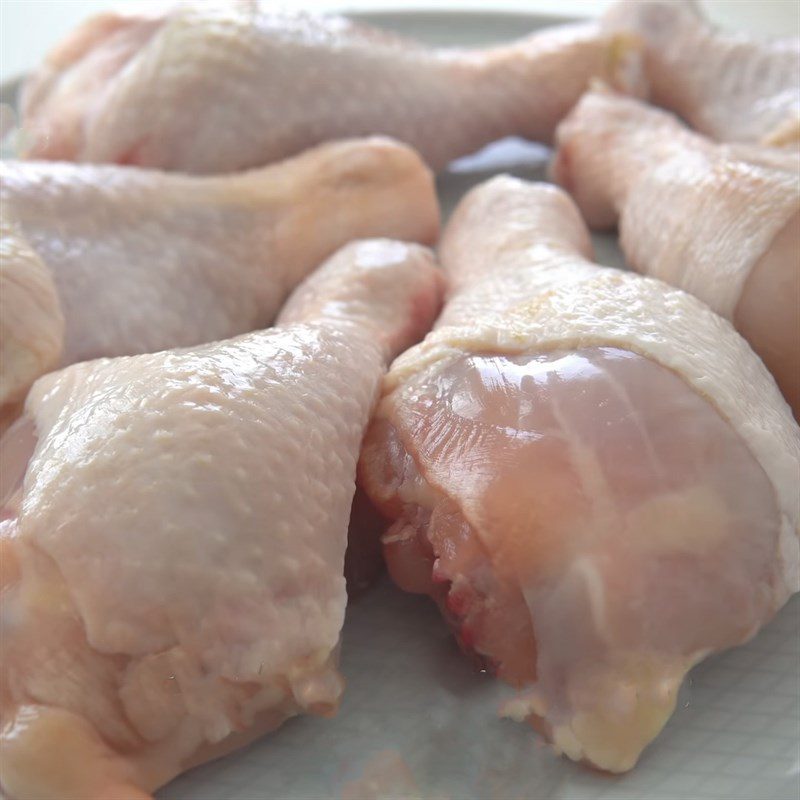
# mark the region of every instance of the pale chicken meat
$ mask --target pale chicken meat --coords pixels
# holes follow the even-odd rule
[[[410,148],[387,139],[370,138],[326,144],[276,165],[244,173],[215,177],[184,176],[126,167],[14,161],[0,163],[0,202],[15,224],[14,233],[3,233],[3,248],[15,248],[14,241],[22,242],[30,256],[23,263],[16,248],[4,262],[3,321],[2,404],[20,397],[38,375],[50,368],[102,356],[130,355],[222,339],[268,326],[292,288],[333,251],[353,239],[379,235],[431,244],[438,234],[439,211],[431,172]]]
[[[589,234],[569,197],[554,187],[499,177],[473,190],[458,206],[444,233],[440,254],[449,287],[445,310],[426,340],[397,359],[384,379],[381,399],[367,434],[359,465],[360,482],[392,523],[382,538],[390,572],[400,587],[434,596],[465,650],[519,691],[503,712],[534,724],[563,754],[616,773],[631,768],[674,711],[678,688],[691,667],[705,656],[748,640],[798,588],[800,431],[765,366],[732,327],[695,298],[656,280],[592,264]]]
[[[57,365],[63,350],[64,319],[52,273],[32,249],[4,205],[0,205],[0,411],[24,399],[24,392],[37,377]]]
[[[554,177],[572,193],[590,226],[601,228],[619,223],[621,247],[631,267],[690,291],[732,322],[769,367],[796,415],[800,415],[800,213],[800,176],[797,153],[782,153],[766,148],[719,145],[686,129],[673,115],[598,89],[585,95],[558,129]]]
[[[317,16],[272,11],[266,3],[244,2],[183,4],[161,14],[101,15],[86,22],[57,47],[30,79],[24,92],[22,120],[28,157],[80,161],[125,163],[193,173],[214,173],[264,165],[329,139],[372,134],[387,134],[413,145],[435,169],[500,137],[514,134],[548,142],[556,125],[595,76],[626,90],[639,91],[638,46],[629,36],[603,33],[597,24],[574,25],[540,31],[513,43],[484,50],[437,50],[338,16]]]
[[[800,37],[758,39],[749,34],[718,29],[706,20],[695,0],[619,0],[604,16],[603,25],[609,32],[624,32],[641,37],[645,45],[645,67],[652,101],[678,114],[696,129],[718,140],[752,142],[774,145],[798,144],[800,140]]]
[[[294,293],[275,328],[195,348],[80,363],[40,378],[29,391],[24,414],[2,440],[2,642],[0,778],[4,795],[15,800],[141,798],[191,765],[224,753],[300,713],[333,714],[344,688],[336,661],[346,600],[343,564],[359,446],[388,359],[423,336],[438,311],[441,277],[426,247],[389,240],[367,240],[347,245]]]

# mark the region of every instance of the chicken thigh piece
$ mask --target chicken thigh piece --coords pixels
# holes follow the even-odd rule
[[[619,221],[621,247],[628,262],[637,270],[677,286],[699,297],[719,314],[728,317],[766,363],[796,414],[800,419],[800,213],[800,177],[797,152],[780,155],[767,148],[718,145],[684,128],[673,116],[635,101],[599,90],[588,92],[558,129],[554,177],[572,193],[590,225],[603,228]]]
[[[800,141],[800,38],[758,39],[748,34],[729,32],[718,29],[705,20],[695,0],[620,0],[604,15],[603,26],[610,32],[627,32],[641,37],[645,43],[645,66],[652,101],[678,114],[699,131],[719,140],[781,145]]]
[[[369,496],[393,522],[382,539],[390,573],[401,588],[434,596],[464,649],[520,692],[504,713],[532,723],[560,752],[614,773],[630,769],[673,712],[678,688],[689,669],[708,654],[746,641],[798,590],[800,432],[769,373],[734,329],[694,297],[650,278],[591,264],[589,236],[573,203],[557,188],[499,177],[469,192],[448,223],[439,253],[449,282],[449,299],[433,333],[392,364],[362,450],[358,476]]]
[[[203,178],[112,166],[92,166],[43,162],[3,162],[0,166],[0,198],[4,210],[17,222],[16,234],[27,240],[32,266],[16,257],[3,267],[3,282],[14,282],[2,302],[15,308],[3,320],[2,403],[24,394],[33,379],[60,360],[60,366],[102,356],[129,355],[203,343],[262,328],[270,324],[290,290],[332,252],[354,238],[381,236],[432,243],[438,234],[439,214],[432,174],[411,149],[387,139],[374,138],[326,144],[283,163],[247,173]],[[47,314],[28,312],[27,307],[47,310]]]
[[[0,778],[4,795],[15,800],[131,800],[142,797],[186,768],[234,749],[298,713],[329,715],[336,710],[344,685],[335,665],[346,600],[343,564],[359,447],[387,360],[422,336],[438,312],[441,277],[427,248],[388,240],[368,240],[347,245],[295,292],[276,328],[196,348],[80,363],[38,379],[29,393],[23,415],[0,443],[3,506],[0,518],[2,624]]]
[[[28,157],[131,164],[194,173],[219,173],[264,165],[330,139],[382,133],[412,144],[435,169],[500,137],[513,134],[548,142],[557,124],[596,75],[624,90],[639,88],[639,43],[627,35],[603,34],[595,23],[544,30],[514,43],[485,50],[436,50],[342,17],[274,12],[263,2],[243,0],[236,2],[183,4],[159,15],[102,15],[89,20],[49,55],[24,89],[23,118]]]

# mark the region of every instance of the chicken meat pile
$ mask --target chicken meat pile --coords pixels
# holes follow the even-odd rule
[[[620,0],[596,21],[543,29],[487,49],[435,49],[342,17],[277,12],[258,0],[231,0],[98,15],[76,29],[28,76],[20,100],[20,157],[0,162],[0,785],[9,800],[144,800],[181,772],[246,744],[298,714],[335,715],[345,689],[339,659],[350,569],[372,576],[381,557],[398,588],[432,597],[468,658],[514,688],[501,714],[531,725],[558,753],[611,773],[629,771],[668,721],[687,672],[708,655],[747,642],[800,586],[800,39],[764,40],[717,30],[691,0]],[[552,146],[549,183],[496,175],[466,193],[443,225],[434,178],[452,161],[510,134]],[[628,270],[597,264],[588,227],[617,230]]]

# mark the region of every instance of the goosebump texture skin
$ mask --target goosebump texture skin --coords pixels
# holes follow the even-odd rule
[[[445,231],[439,254],[449,281],[448,303],[433,333],[395,361],[384,380],[379,408],[366,436],[359,467],[362,485],[392,523],[382,540],[390,572],[401,587],[435,597],[463,647],[520,692],[504,713],[530,722],[567,756],[616,773],[630,769],[672,714],[679,686],[689,669],[708,654],[747,641],[798,588],[798,478],[800,431],[765,366],[730,325],[692,296],[652,279],[591,264],[588,233],[570,198],[554,187],[499,176],[471,191],[456,209]]]
[[[0,765],[3,789],[19,800],[49,796],[84,798],[142,797],[190,766],[233,749],[299,713],[333,714],[345,686],[336,666],[346,599],[343,565],[359,447],[387,360],[425,334],[438,310],[441,279],[430,252],[421,246],[386,240],[369,240],[348,245],[296,292],[289,305],[296,311],[275,328],[196,348],[81,363],[41,378],[30,390],[23,417],[4,437],[3,580],[3,726]],[[70,753],[70,759],[52,759],[53,752]]]

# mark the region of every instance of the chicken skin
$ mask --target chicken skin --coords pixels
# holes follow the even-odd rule
[[[724,141],[751,142],[773,145],[797,144],[800,139],[800,37],[760,40],[747,34],[719,30],[705,20],[695,0],[619,0],[605,15],[603,25],[609,32],[624,32],[642,37],[645,44],[645,66],[652,101],[678,114],[693,127],[712,138]]]
[[[732,326],[693,297],[650,278],[593,265],[588,231],[568,196],[554,187],[499,176],[467,194],[445,229],[439,254],[449,282],[447,305],[432,334],[395,361],[383,382],[382,396],[362,450],[358,473],[365,491],[393,522],[382,539],[390,573],[401,588],[434,596],[465,650],[519,691],[504,709],[507,715],[531,722],[560,752],[614,773],[629,770],[672,714],[679,686],[690,668],[708,654],[747,641],[798,588],[800,431],[769,373]]]
[[[721,146],[684,128],[672,115],[599,89],[586,94],[559,128],[553,173],[556,180],[571,192],[591,227],[602,228],[619,223],[621,247],[631,267],[693,293],[719,314],[731,320],[771,370],[797,418],[800,414],[800,211],[800,177],[797,153],[752,146]]]
[[[628,35],[604,34],[596,23],[549,29],[513,43],[484,50],[437,50],[340,17],[275,12],[255,0],[223,4],[208,2],[185,4],[160,14],[102,15],[89,20],[56,48],[30,79],[23,97],[23,126],[27,139],[26,155],[32,158],[128,164],[192,173],[219,173],[261,166],[331,139],[376,134],[389,135],[413,145],[435,170],[497,138],[513,134],[549,142],[556,125],[596,76],[624,90],[639,90],[638,45]]]
[[[21,237],[39,260],[28,269],[16,256],[3,265],[3,307],[11,310],[3,319],[1,405],[19,399],[37,376],[52,367],[103,356],[132,355],[226,338],[270,325],[290,290],[324,259],[351,239],[378,236],[432,243],[438,234],[439,211],[431,173],[411,149],[387,139],[376,138],[327,144],[273,166],[243,174],[203,178],[112,166],[89,166],[42,162],[3,162],[0,166],[0,197],[4,212],[15,224],[12,242],[2,231],[4,250]],[[29,306],[48,310],[36,316],[23,311]]]
[[[19,229],[11,220],[5,208],[0,203],[0,410],[23,400],[25,391],[37,377],[57,365],[63,351],[64,318],[51,272],[33,250]]]
[[[24,413],[2,440],[2,616],[0,783],[12,799],[138,800],[188,767],[227,752],[300,713],[334,714],[344,687],[336,660],[346,600],[343,564],[359,447],[387,360],[425,334],[438,310],[441,277],[427,248],[388,240],[368,240],[345,246],[295,291],[275,328],[196,348],[80,363],[38,379],[28,395]]]

